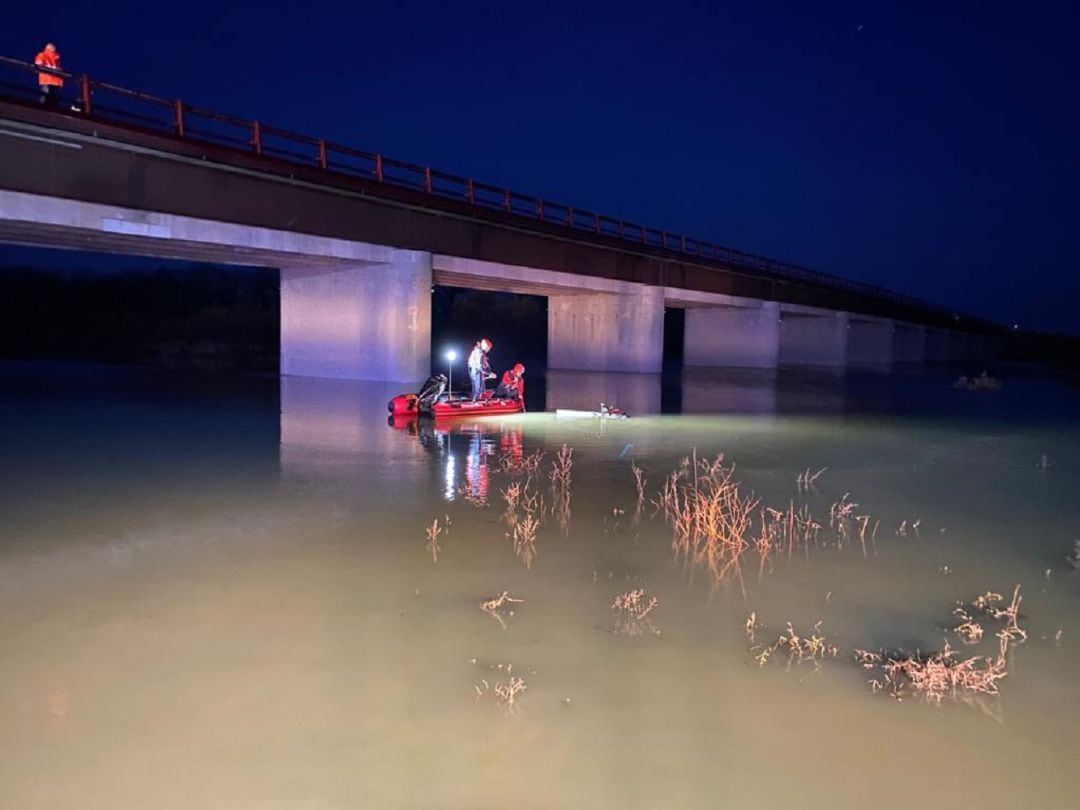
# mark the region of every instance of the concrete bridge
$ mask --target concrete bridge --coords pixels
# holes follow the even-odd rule
[[[278,268],[281,275],[281,373],[288,375],[413,382],[428,375],[431,356],[431,287],[436,284],[548,296],[548,360],[550,368],[652,373],[662,366],[664,308],[685,308],[684,361],[689,366],[775,367],[779,365],[888,367],[895,363],[990,361],[998,350],[1002,333],[997,326],[894,293],[410,164],[72,75],[79,97],[78,110],[46,110],[23,95],[17,82],[0,82],[0,242]],[[23,69],[23,64],[0,58],[0,67]]]

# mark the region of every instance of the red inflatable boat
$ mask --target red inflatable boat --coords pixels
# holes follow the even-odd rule
[[[467,398],[454,398],[438,401],[427,408],[421,408],[419,397],[414,394],[406,394],[397,396],[388,403],[388,411],[396,417],[407,416],[429,416],[440,419],[503,415],[519,413],[525,409],[523,403],[517,399],[496,399],[487,394],[477,402]]]

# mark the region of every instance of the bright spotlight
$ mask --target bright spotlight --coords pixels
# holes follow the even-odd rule
[[[447,363],[448,375],[447,393],[449,399],[452,395],[452,366],[457,357],[457,352],[453,349],[449,349],[444,353],[444,357]]]

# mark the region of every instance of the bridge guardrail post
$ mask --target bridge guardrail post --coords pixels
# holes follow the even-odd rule
[[[262,136],[260,123],[256,121],[252,123],[252,145],[256,154],[262,154]]]
[[[381,183],[384,181],[383,163],[382,154],[375,154],[375,167],[374,171],[376,180]]]
[[[174,128],[177,135],[183,139],[185,136],[185,123],[184,106],[181,100],[174,101]]]
[[[319,139],[317,143],[318,153],[318,164],[320,168],[324,170],[328,169],[327,145],[325,139]]]
[[[90,116],[92,113],[92,87],[90,77],[84,74],[79,79],[81,102],[81,110],[84,115]]]

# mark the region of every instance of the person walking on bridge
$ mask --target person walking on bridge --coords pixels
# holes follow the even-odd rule
[[[35,58],[35,65],[49,69],[38,73],[38,82],[41,93],[40,100],[41,104],[54,108],[58,106],[63,80],[61,76],[53,72],[62,70],[59,53],[55,45],[51,42],[46,44],[44,48]]]

